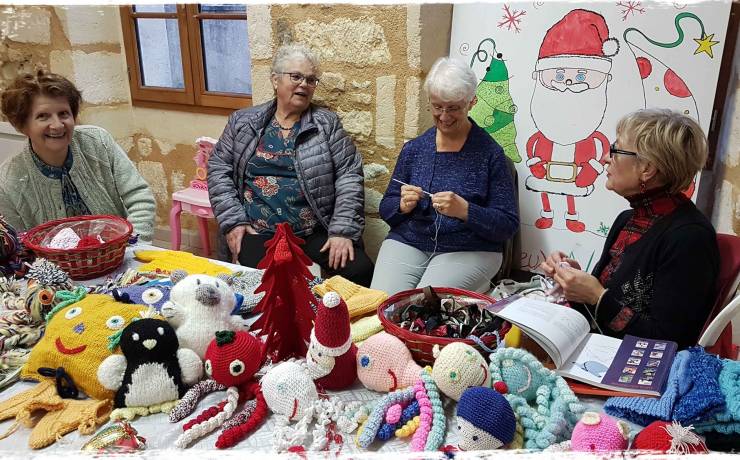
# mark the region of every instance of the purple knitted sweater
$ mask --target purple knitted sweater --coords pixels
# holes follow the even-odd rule
[[[401,184],[391,181],[380,204],[380,215],[391,227],[388,238],[410,245],[420,250],[430,252],[435,251],[435,218],[439,227],[437,237],[436,252],[477,251],[502,251],[503,243],[515,233],[519,225],[519,220],[513,183],[502,148],[482,129],[474,123],[460,152],[438,152],[436,148],[436,128],[431,128],[420,136],[406,143],[400,153],[392,178],[417,186],[430,193],[453,191],[469,202],[468,222],[437,214],[426,194],[410,214],[403,214],[399,212]]]

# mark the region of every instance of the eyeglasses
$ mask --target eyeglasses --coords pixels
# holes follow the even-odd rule
[[[619,154],[631,156],[637,156],[639,155],[635,152],[627,151],[625,150],[617,149],[615,143],[614,143],[610,145],[610,151],[609,149],[610,158],[614,158],[614,154]]]
[[[462,111],[462,107],[459,106],[443,107],[435,105],[431,105],[431,111],[436,115],[440,115],[444,113],[451,115],[456,115]]]
[[[277,72],[280,74],[289,75],[290,81],[294,84],[299,85],[305,80],[306,84],[313,87],[317,86],[320,80],[316,77],[312,75],[307,76],[297,72]]]

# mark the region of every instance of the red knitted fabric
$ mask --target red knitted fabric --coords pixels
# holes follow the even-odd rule
[[[224,430],[219,436],[216,442],[216,447],[220,449],[232,447],[247,436],[260,425],[268,415],[268,408],[261,390],[261,388],[257,382],[252,382],[247,389],[248,392],[254,393],[257,403],[253,413],[246,423]]]
[[[227,401],[225,400],[219,403],[204,410],[196,417],[187,422],[183,426],[183,431],[187,431],[195,425],[206,421],[214,417],[222,411]]]

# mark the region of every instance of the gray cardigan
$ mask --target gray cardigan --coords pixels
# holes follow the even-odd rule
[[[301,128],[297,136],[293,161],[302,190],[315,215],[331,236],[342,236],[357,241],[361,238],[364,225],[364,199],[362,159],[352,140],[344,130],[336,114],[327,109],[312,105],[301,116]],[[223,235],[238,225],[250,223],[244,208],[245,174],[248,161],[255,154],[258,142],[276,110],[276,100],[233,112],[209,160],[207,181],[212,208]]]
[[[73,154],[73,165],[69,173],[83,200],[92,214],[112,214],[127,218],[142,239],[151,240],[155,218],[156,206],[154,197],[148,185],[126,154],[105,129],[89,125],[76,125],[70,146]],[[50,220],[67,217],[62,197],[61,180],[46,177],[39,170],[33,160],[28,143],[23,151],[0,165],[0,212],[17,231],[24,231]]]

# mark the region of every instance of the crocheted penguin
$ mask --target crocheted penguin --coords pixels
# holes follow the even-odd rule
[[[328,390],[339,390],[351,386],[357,378],[357,370],[356,363],[357,347],[351,342],[350,331],[349,314],[346,304],[338,294],[332,291],[325,294],[316,314],[315,323],[306,357],[309,373],[318,385]]]
[[[459,433],[458,447],[464,451],[497,449],[512,442],[515,433],[516,425],[515,417],[512,408],[503,396],[496,390],[484,387],[471,387],[464,391],[461,396],[457,408],[457,421]]]
[[[151,318],[144,318],[133,322],[121,331],[120,345],[123,355],[111,355],[102,362],[97,371],[98,380],[108,389],[117,390],[114,400],[114,407],[149,408],[177,400],[184,395],[188,387],[200,379],[203,369],[199,357],[191,350],[179,347],[178,339],[174,330],[165,320]],[[131,417],[124,414],[124,418]],[[173,402],[169,407],[175,406]]]
[[[171,281],[175,283],[170,293],[170,300],[162,306],[162,313],[175,329],[181,345],[196,352],[200,358],[204,360],[206,349],[217,331],[224,330],[242,330],[247,329],[239,318],[231,315],[235,305],[235,294],[228,284],[230,277],[219,275],[219,279],[206,275],[187,275],[185,271],[177,270],[171,274]]]

